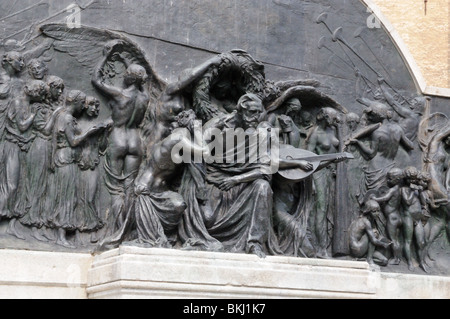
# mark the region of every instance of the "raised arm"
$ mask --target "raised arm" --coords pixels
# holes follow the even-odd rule
[[[379,197],[373,196],[370,199],[375,201],[379,203],[383,203],[389,201],[391,199],[395,192],[395,190],[396,189],[392,188],[384,195]]]
[[[94,135],[107,128],[107,125],[101,124],[102,125],[97,125],[92,127],[83,133],[81,134],[77,134],[75,130],[75,128],[71,123],[71,119],[66,118],[65,120],[67,124],[64,131],[68,142],[70,146],[70,147],[74,148],[83,144],[90,136]]]
[[[39,45],[27,51],[23,54],[25,60],[28,61],[34,58],[38,58],[40,57],[47,51],[52,47],[54,40],[50,38],[45,40]]]
[[[105,83],[104,82],[102,77],[103,73],[102,69],[103,69],[105,65],[108,60],[110,52],[103,57],[97,66],[93,74],[92,79],[92,84],[105,95],[111,98],[116,98],[121,95],[122,91],[120,88],[117,88],[112,86]]]
[[[177,82],[172,83],[167,86],[165,93],[169,95],[177,94],[178,93],[186,88],[199,78],[212,66],[219,65],[222,60],[221,56],[219,55],[212,58],[200,65],[195,68],[184,71]]]
[[[373,245],[382,247],[387,248],[390,244],[391,243],[386,243],[378,239],[375,234],[372,227],[371,223],[367,220],[365,220],[364,223],[365,231],[369,238],[369,239]]]
[[[362,153],[361,154],[364,158],[369,160],[373,159],[376,155],[378,151],[377,152],[378,146],[378,140],[376,140],[371,142],[371,146],[370,147],[366,146],[363,142],[359,141],[357,141],[357,144]]]
[[[404,132],[402,132],[401,140],[400,141],[403,146],[404,146],[407,151],[410,151],[414,149],[414,143],[408,138]]]
[[[380,87],[389,105],[394,109],[397,114],[403,118],[416,117],[416,115],[413,111],[406,107],[404,107],[394,99],[395,98],[391,95],[383,84],[384,80],[380,79],[379,81],[380,83]]]
[[[31,114],[27,115],[24,110],[24,106],[26,102],[25,100],[21,99],[17,99],[13,101],[14,105],[13,106],[17,111],[15,119],[17,126],[21,132],[26,132],[31,126],[32,125],[36,115],[35,111]]]
[[[360,151],[360,152],[364,159],[369,161],[373,159],[376,155],[378,152],[378,148],[379,142],[377,136],[376,138],[376,134],[372,134],[372,139],[370,143],[370,146],[366,146],[362,141],[355,139],[348,140],[349,144],[353,144],[357,146]]]
[[[363,105],[368,107],[372,105],[371,104],[374,102],[366,98],[358,98],[357,101],[358,102]]]
[[[318,87],[322,84],[319,81],[311,79],[306,79],[302,80],[296,80],[280,81],[275,83],[276,86],[282,91],[288,90],[290,88],[296,86],[303,86]]]
[[[53,113],[48,121],[40,123],[42,126],[41,130],[44,135],[49,136],[52,134],[53,128],[55,124],[57,118],[63,109],[62,107],[61,107],[56,110]]]

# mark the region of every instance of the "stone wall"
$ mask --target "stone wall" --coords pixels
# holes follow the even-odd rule
[[[446,0],[432,0],[428,1],[426,15],[425,13],[425,2],[420,0],[415,1],[403,0],[372,0],[379,7],[381,11],[395,28],[407,46],[412,55],[416,61],[428,84],[435,87],[450,88],[450,20],[450,3]]]

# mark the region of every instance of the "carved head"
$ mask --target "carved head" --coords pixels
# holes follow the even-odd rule
[[[402,169],[398,168],[394,168],[390,170],[387,175],[387,181],[390,186],[399,185],[403,180],[405,176],[404,177],[404,172]]]
[[[426,98],[424,97],[416,97],[410,101],[410,108],[416,112],[420,114],[423,114],[425,110],[426,104]]]
[[[368,200],[364,205],[362,211],[363,215],[369,215],[367,214],[374,215],[380,214],[381,210],[381,208],[378,202],[373,200]]]
[[[327,124],[325,125],[331,126],[335,125],[339,123],[339,116],[338,112],[334,109],[329,107],[325,107],[320,110],[317,116],[317,121],[319,122],[323,121]]]
[[[78,90],[71,90],[73,91],[69,91],[66,97],[66,107],[71,108],[72,111],[75,116],[79,116],[82,113],[86,106],[86,94]]]
[[[424,187],[425,189],[428,188],[428,187],[432,180],[431,174],[430,174],[427,172],[420,172],[418,177],[420,181],[420,185]]]
[[[44,82],[40,80],[34,80],[30,81],[25,85],[24,90],[25,94],[29,97],[31,101],[36,102],[41,102],[47,99],[49,94],[49,86]]]
[[[286,115],[281,115],[278,117],[279,123],[280,125],[283,129],[292,127],[293,123],[293,121],[291,117]]]
[[[312,125],[313,121],[313,116],[310,112],[306,111],[302,111],[300,115],[301,120],[300,122],[304,127],[308,127]]]
[[[175,118],[175,119],[177,122],[179,127],[191,128],[196,118],[196,115],[194,111],[190,109],[180,112]]]
[[[131,64],[126,71],[125,75],[124,80],[127,85],[134,85],[132,84],[140,85],[144,84],[148,79],[148,76],[146,71],[144,67],[141,66],[136,64]]]
[[[50,96],[52,100],[57,101],[61,97],[63,93],[65,88],[64,81],[60,78],[56,76],[49,76],[47,80],[47,83],[50,89]]]
[[[383,103],[382,103],[374,102],[376,103],[371,103],[371,105],[363,112],[367,115],[367,119],[371,122],[374,123],[378,123],[382,122],[387,119],[392,119],[393,115],[392,111],[390,111],[389,107]]]
[[[353,131],[356,129],[360,122],[360,116],[355,113],[348,113],[345,117],[348,128],[352,131]]]
[[[411,166],[404,169],[404,175],[408,183],[412,183],[417,184],[419,180],[419,175],[420,173],[418,169],[414,167]]]
[[[257,95],[249,93],[240,98],[237,105],[237,110],[241,120],[242,124],[242,128],[247,129],[252,128],[256,129],[261,121],[265,113],[265,110],[262,103],[261,99]]]
[[[2,64],[3,68],[8,69],[9,72],[18,73],[22,72],[25,66],[24,56],[20,53],[15,51],[11,51],[4,54],[2,60]]]
[[[100,106],[100,102],[97,98],[92,96],[88,96],[86,99],[85,106],[85,111],[87,116],[93,118],[98,117],[99,113]]]
[[[28,64],[28,71],[31,77],[37,80],[42,80],[48,73],[48,68],[46,64],[41,60],[37,59],[32,59]]]
[[[286,115],[290,116],[293,119],[299,119],[300,113],[302,109],[302,105],[299,99],[297,98],[293,98],[291,99],[290,99],[285,103],[286,107]]]

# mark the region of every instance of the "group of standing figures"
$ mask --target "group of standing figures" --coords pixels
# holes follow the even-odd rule
[[[264,67],[244,51],[236,50],[213,57],[198,67],[184,71],[176,82],[167,84],[160,80],[143,61],[141,52],[125,39],[115,39],[105,45],[92,73],[91,83],[100,96],[88,96],[80,90],[66,90],[63,79],[48,74],[47,65],[41,60],[31,58],[32,53],[6,52],[2,59],[3,73],[0,80],[0,218],[9,221],[7,233],[24,240],[23,226],[37,240],[74,248],[81,246],[76,240],[78,234],[89,234],[98,251],[124,244],[185,249],[252,253],[264,258],[267,254],[327,258],[339,255],[347,255],[383,265],[398,264],[404,259],[412,271],[415,261],[427,272],[431,261],[430,246],[448,226],[448,152],[450,133],[443,125],[430,128],[425,99],[404,100],[390,93],[383,80],[379,79],[379,95],[358,100],[364,107],[362,114],[351,113],[317,89],[321,84],[311,80],[272,82],[265,80]],[[281,155],[276,159],[278,171],[272,170],[270,153],[257,152],[249,161],[253,143],[271,143],[278,140]],[[218,155],[219,146],[225,144],[226,132],[245,131],[245,137]],[[423,166],[417,169],[410,158],[413,150],[423,153]],[[111,115],[107,120],[97,120],[102,105],[105,100]],[[101,188],[109,195],[107,208],[100,204]],[[245,161],[227,161],[231,152],[233,160],[243,152]],[[213,137],[204,134],[210,128],[222,133]],[[55,38],[57,42],[69,39],[70,33]],[[268,132],[269,139],[261,141],[261,131]],[[294,179],[288,172],[303,175]],[[200,160],[182,161],[186,156]],[[179,149],[192,154],[178,154]]]
[[[66,232],[93,232],[103,227],[103,222],[99,217],[97,201],[99,177],[97,168],[100,154],[106,147],[106,132],[111,127],[111,123],[92,126],[85,130],[77,123],[80,118],[93,119],[99,115],[100,101],[77,90],[65,91],[64,81],[56,76],[48,75],[47,65],[42,60],[32,59],[27,64],[22,53],[12,51],[3,55],[2,64],[4,71],[1,82],[1,98],[0,156],[1,160],[0,171],[0,215],[2,219],[11,219],[7,232],[21,239],[25,238],[18,227],[17,222],[32,229],[32,236],[36,239],[42,241],[56,240],[58,244],[72,248],[77,247],[66,240]],[[58,233],[56,237],[48,232],[42,229],[57,229]],[[28,79],[22,74],[25,68],[28,70]]]

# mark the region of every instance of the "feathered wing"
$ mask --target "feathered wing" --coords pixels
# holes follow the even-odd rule
[[[104,47],[108,41],[121,39],[120,35],[104,30],[88,27],[70,28],[63,24],[49,24],[41,26],[41,32],[45,35],[55,40],[54,45],[54,50],[61,52],[66,53],[73,57],[83,66],[89,69],[89,72],[93,72],[95,67],[102,56]]]
[[[292,98],[299,98],[302,104],[309,101],[314,101],[314,102],[318,108],[325,107],[330,107],[335,109],[342,113],[347,114],[348,110],[332,98],[320,91],[315,87],[311,86],[297,85],[286,89],[281,94],[276,100],[269,104],[267,108],[267,112],[273,112],[277,110],[282,107],[285,102]]]
[[[55,40],[54,45],[55,50],[68,54],[76,59],[81,65],[86,67],[92,73],[103,54],[104,48],[108,43],[119,39],[125,43],[124,50],[126,50],[131,63],[136,63],[146,68],[148,75],[152,77],[151,84],[160,91],[167,85],[154,71],[146,56],[146,53],[135,43],[128,38],[118,33],[98,28],[84,26],[77,28],[70,28],[64,24],[46,24],[41,27],[41,32],[45,35]]]
[[[156,101],[159,97],[167,85],[156,73],[146,57],[146,53],[135,43],[127,37],[115,32],[97,28],[84,26],[77,28],[70,28],[64,24],[46,24],[41,27],[41,32],[46,36],[55,40],[53,45],[55,50],[61,52],[66,53],[72,57],[88,70],[91,76],[103,57],[104,51],[108,45],[112,46],[117,45],[129,64],[138,64],[145,68],[149,77],[149,87],[150,99],[149,108],[143,126],[150,126],[149,122],[154,121],[152,108],[156,105]],[[115,73],[114,68],[106,65],[103,73],[107,73],[111,79],[119,75]],[[121,46],[116,44],[120,42]],[[115,62],[111,61],[112,65]]]

